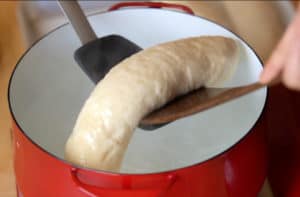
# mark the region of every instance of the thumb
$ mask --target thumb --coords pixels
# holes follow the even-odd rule
[[[261,74],[259,79],[260,83],[265,84],[272,84],[279,83],[280,81],[281,71],[282,65],[278,64],[266,64]]]

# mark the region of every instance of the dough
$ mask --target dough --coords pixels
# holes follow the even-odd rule
[[[91,168],[110,171],[118,171],[121,165],[123,157],[134,130],[142,118],[151,111],[161,106],[178,95],[184,94],[202,86],[214,86],[219,84],[231,77],[235,70],[239,57],[239,49],[238,44],[234,39],[218,36],[206,36],[183,39],[158,45],[144,50],[124,60],[110,70],[103,80],[99,82],[84,105],[79,115],[73,131],[66,144],[65,153],[65,158],[69,161],[79,165]]]

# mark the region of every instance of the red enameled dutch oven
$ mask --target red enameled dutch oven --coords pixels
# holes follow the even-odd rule
[[[220,197],[253,197],[257,195],[265,178],[267,161],[263,132],[264,125],[260,120],[266,98],[266,89],[260,90],[238,99],[206,111],[174,122],[153,132],[136,129],[127,151],[122,168],[120,173],[107,172],[80,167],[65,161],[63,155],[65,142],[72,129],[81,107],[93,88],[93,84],[73,60],[73,52],[81,45],[70,25],[63,25],[45,36],[31,47],[19,61],[12,75],[9,86],[9,103],[13,119],[14,163],[18,195],[26,197],[117,197]],[[206,19],[192,15],[192,11],[186,7],[172,5],[171,8],[179,8],[188,13],[156,8],[168,6],[168,4],[146,3],[150,8],[143,7],[117,10],[90,16],[89,20],[99,37],[111,34],[119,34],[145,48],[159,43],[187,37],[205,35],[222,35],[241,40],[241,60],[236,75],[228,82],[223,86],[234,86],[247,84],[256,81],[262,68],[261,62],[253,50],[240,38],[228,30]],[[113,9],[132,4],[117,4]]]

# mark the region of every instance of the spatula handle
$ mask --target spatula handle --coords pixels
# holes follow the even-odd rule
[[[171,102],[165,106],[155,111],[144,117],[140,124],[147,126],[148,125],[159,125],[174,121],[180,118],[188,116],[208,109],[231,100],[247,94],[254,91],[259,89],[265,87],[265,85],[258,82],[249,85],[232,88],[212,88],[204,89],[199,89],[186,95],[181,97],[179,100]],[[213,93],[216,90],[217,94]]]
[[[58,2],[64,13],[73,27],[81,41],[83,45],[91,41],[96,39],[97,37],[95,33],[89,23],[86,17],[77,1],[66,1],[58,0]]]

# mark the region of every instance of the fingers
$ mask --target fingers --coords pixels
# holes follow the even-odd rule
[[[289,52],[289,45],[292,39],[292,35],[288,30],[284,35],[284,36],[280,41],[276,48],[273,52],[270,58],[266,64],[265,63],[264,69],[260,76],[260,82],[264,84],[269,84],[277,78],[279,78],[280,74],[282,71],[284,67],[286,58]]]
[[[289,56],[286,57],[286,67],[284,70],[282,77],[283,82],[288,88],[296,90],[300,90],[300,8],[295,19],[291,26],[290,30],[290,34],[294,37],[293,38],[290,44],[290,52]]]
[[[283,44],[279,44],[279,45],[275,51],[273,53],[270,59],[266,64],[264,67],[264,69],[261,74],[260,77],[260,82],[264,84],[268,84],[275,80],[277,78],[278,78],[282,70],[284,65],[284,61],[285,55],[287,52],[286,53],[285,48],[279,47]]]
[[[264,84],[269,84],[278,78],[282,78],[281,80],[288,88],[296,90],[300,90],[300,13],[298,13],[284,35],[278,46],[276,48],[271,57],[267,63],[260,77],[260,82]]]
[[[289,88],[295,90],[300,90],[300,49],[300,45],[295,49],[293,49],[292,53],[286,63],[285,69],[283,70],[282,79],[283,83]]]
[[[259,78],[260,83],[265,84],[269,84],[273,81],[280,76],[282,68],[284,64],[282,63],[270,63],[266,64],[263,71],[260,76],[260,80]]]

